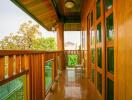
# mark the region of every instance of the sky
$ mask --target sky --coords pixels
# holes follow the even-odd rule
[[[0,40],[4,38],[4,36],[6,36],[10,34],[10,33],[14,33],[18,31],[19,29],[19,27],[22,23],[27,22],[30,20],[35,24],[39,24],[35,21],[28,15],[13,3],[9,0],[1,0],[0,7]],[[73,36],[73,33],[77,33],[79,32],[75,32],[71,31],[73,32],[63,32],[66,34],[65,37],[65,41],[70,41],[76,43],[80,43],[80,34],[74,34]],[[52,36],[56,37],[56,33],[50,32],[48,31],[40,25],[40,32],[44,33],[43,36],[46,37]],[[70,33],[70,37],[69,35]]]
[[[80,42],[80,31],[65,31],[64,34],[64,42],[66,42],[70,41],[74,43],[77,43],[79,46]]]

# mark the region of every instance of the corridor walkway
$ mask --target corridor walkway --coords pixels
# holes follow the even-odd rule
[[[95,87],[92,86],[86,77],[83,77],[85,76],[81,74],[83,73],[75,72],[75,69],[67,69],[63,74],[63,76],[61,76],[58,83],[57,82],[57,86],[54,92],[55,93],[50,93],[50,96],[47,97],[49,98],[45,100],[97,100],[96,97],[97,99],[97,95],[94,90]]]

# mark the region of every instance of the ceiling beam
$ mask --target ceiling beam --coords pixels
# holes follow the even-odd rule
[[[81,17],[79,16],[75,16],[77,17],[64,17],[64,18],[63,22],[66,23],[80,23],[81,21]]]

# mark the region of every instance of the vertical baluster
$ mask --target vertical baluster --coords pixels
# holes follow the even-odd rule
[[[22,55],[21,58],[21,71],[24,71],[25,69],[25,55]]]
[[[16,74],[16,55],[13,55],[13,74]]]
[[[44,65],[45,59],[45,54],[42,54],[42,95],[44,99],[45,95],[45,69]]]
[[[41,64],[42,60],[42,54],[38,54],[38,62],[39,60],[38,67],[38,74],[39,72],[38,76],[39,74],[38,78],[40,86],[38,88],[38,94],[41,99],[42,95],[42,80],[41,82],[42,78],[42,62]]]
[[[0,80],[3,80],[5,75],[5,74],[4,71],[5,73],[4,66],[4,57],[0,57]]]
[[[8,70],[9,58],[10,57],[6,56],[4,58],[4,67],[5,71],[4,69],[5,73],[5,78],[8,78]]]
[[[35,87],[34,82],[35,78],[33,77],[35,77],[34,73],[35,75],[34,70],[34,54],[31,54],[31,63],[30,76],[30,82],[31,80],[30,84],[31,88],[30,89],[30,93],[31,95],[30,96],[31,100],[33,100],[35,96],[34,92],[35,94]]]
[[[31,99],[30,95],[31,97],[30,93],[31,95],[31,88],[30,90],[31,86],[31,75],[30,77],[31,67],[30,68],[31,64],[30,61],[31,63],[30,59],[31,61],[30,57],[32,57],[30,55],[26,55],[26,61],[25,59],[26,63],[25,68],[26,70],[29,69],[29,73],[26,75],[26,94],[25,92],[26,99],[24,100],[30,100]]]
[[[29,55],[25,55],[25,70],[28,70],[29,68],[29,62],[30,58],[29,60]]]
[[[20,56],[18,54],[16,57],[16,74],[19,73],[20,73]]]
[[[8,69],[8,77],[11,77],[13,74],[13,56],[9,56],[9,60]]]

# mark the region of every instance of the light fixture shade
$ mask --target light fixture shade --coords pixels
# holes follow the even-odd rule
[[[52,27],[52,31],[55,31],[55,27]]]
[[[65,7],[68,8],[73,8],[75,6],[75,2],[71,0],[67,0],[65,3]]]

